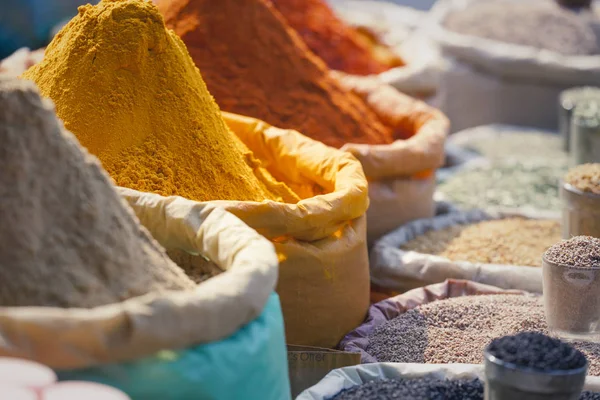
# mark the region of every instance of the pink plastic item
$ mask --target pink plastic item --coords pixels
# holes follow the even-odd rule
[[[57,378],[53,370],[43,365],[27,360],[15,358],[0,357],[0,385],[15,386],[38,390],[56,382]]]
[[[66,381],[64,382],[60,382],[44,389],[42,392],[41,400],[131,400],[129,396],[119,390],[108,386],[90,382],[70,381]]]
[[[13,400],[38,400],[38,396],[35,391],[25,388],[12,386],[8,385],[0,384],[0,399]]]

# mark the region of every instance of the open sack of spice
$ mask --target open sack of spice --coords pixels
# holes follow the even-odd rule
[[[600,20],[597,9],[581,7],[581,1],[564,1],[562,6],[555,0],[522,1],[518,0],[438,0],[431,11],[431,21],[423,29],[423,33],[434,41],[442,54],[443,66],[437,98],[432,102],[449,116],[455,131],[491,123],[499,123],[531,126],[547,129],[556,129],[558,125],[556,106],[561,91],[575,86],[600,85],[600,54],[598,26]]]
[[[440,58],[437,49],[428,37],[414,34],[426,19],[426,12],[417,9],[388,2],[344,0],[338,1],[314,0],[270,0],[281,13],[289,24],[301,37],[312,51],[325,62],[330,69],[360,76],[367,76],[393,86],[404,93],[421,98],[428,98],[436,93],[439,68],[435,61]]]
[[[201,390],[210,398],[222,398],[223,388],[238,395],[260,389],[261,398],[284,399],[289,391],[281,310],[277,296],[273,293],[277,279],[277,256],[271,244],[232,215],[212,205],[201,205],[182,199],[172,200],[168,207],[170,218],[162,222],[172,228],[167,245],[207,255],[224,273],[198,285],[172,261],[150,234],[160,235],[161,230],[148,232],[117,192],[95,157],[88,154],[56,118],[51,102],[41,98],[32,82],[0,77],[0,168],[4,182],[1,189],[0,218],[5,222],[0,243],[0,323],[2,327],[0,356],[22,357],[43,363],[57,370],[63,378],[100,381],[120,388],[134,399],[190,398]],[[183,219],[182,215],[194,215],[194,219]],[[144,374],[156,376],[150,382]],[[155,354],[166,351],[169,356]]]
[[[301,393],[297,400],[360,400],[406,398],[442,398],[446,400],[484,400],[484,366],[477,364],[443,364],[439,365],[406,363],[373,363],[337,369],[331,372],[317,384]],[[595,400],[600,398],[600,377],[588,376],[585,380],[584,391],[580,400]]]
[[[438,181],[445,181],[465,168],[471,167],[472,162],[482,166],[490,162],[500,161],[510,159],[515,159],[522,162],[534,159],[549,164],[568,165],[568,154],[564,149],[564,140],[556,132],[521,126],[494,124],[471,128],[452,134],[446,142],[446,166],[438,171]]]
[[[188,233],[174,232],[199,219],[196,210],[184,213],[170,206],[176,195],[188,199],[202,208],[214,204],[224,207],[271,241],[279,254],[280,270],[277,291],[280,296],[285,320],[287,341],[292,344],[334,347],[345,333],[363,321],[369,302],[368,259],[366,241],[367,182],[359,162],[350,155],[303,136],[295,131],[278,129],[256,119],[220,112],[182,41],[166,27],[156,7],[142,0],[107,0],[94,7],[80,8],[79,15],[69,22],[48,47],[43,61],[26,72],[23,77],[37,81],[42,92],[56,103],[58,115],[89,151],[97,156],[116,184],[132,190],[122,190],[124,195],[142,222],[165,247],[172,249],[169,236]],[[182,267],[191,269],[211,265],[188,246],[170,254]],[[242,6],[239,2],[223,1],[210,4],[224,3],[237,9]],[[236,89],[240,94],[248,92],[241,83]],[[226,14],[211,14],[217,21]]]
[[[294,129],[311,138],[350,152],[360,160],[369,182],[368,238],[370,242],[407,221],[433,216],[434,170],[443,164],[443,145],[450,125],[443,114],[377,81],[362,82],[351,78],[338,80],[323,61],[311,52],[300,36],[287,24],[283,15],[268,0],[252,0],[241,3],[234,0],[213,1],[207,0],[165,0],[157,4],[167,23],[185,42],[211,93],[223,111],[257,118],[279,128]],[[186,21],[194,21],[192,30]],[[233,64],[231,60],[244,60]]]
[[[340,346],[345,351],[359,351],[362,355],[362,363],[382,362],[387,363],[449,364],[481,364],[484,360],[484,349],[494,339],[523,332],[538,332],[549,335],[542,297],[517,290],[505,290],[496,287],[463,280],[449,280],[443,283],[425,286],[372,305],[364,323],[345,337]],[[575,341],[570,343],[585,355],[588,361],[588,375],[600,377],[600,343]]]
[[[450,278],[470,280],[509,289],[518,289],[541,293],[542,287],[541,257],[544,251],[561,238],[561,229],[559,221],[548,216],[504,213],[487,213],[479,210],[457,212],[411,222],[380,239],[373,247],[370,258],[371,282],[382,288],[402,293],[407,290],[433,283],[438,283]]]

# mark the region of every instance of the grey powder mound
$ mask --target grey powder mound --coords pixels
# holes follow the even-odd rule
[[[90,307],[112,303],[151,292],[172,289],[193,289],[195,285],[178,266],[174,264],[140,224],[133,213],[119,196],[97,160],[82,149],[73,135],[66,131],[57,119],[51,101],[42,100],[34,83],[0,77],[0,209],[0,306],[35,306]]]
[[[441,300],[419,306],[376,327],[368,337],[369,341],[366,351],[380,362],[423,363],[457,363],[478,364],[483,362],[484,351],[493,339],[522,332],[540,332],[548,335],[548,330],[545,320],[544,309],[541,298],[527,295],[506,295],[495,295],[466,296]],[[590,343],[576,342],[571,344],[588,358],[588,374],[596,376],[600,375],[600,343]]]

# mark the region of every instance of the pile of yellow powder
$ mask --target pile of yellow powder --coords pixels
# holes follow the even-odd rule
[[[299,199],[286,185],[275,181],[240,140],[228,129],[213,98],[208,91],[183,42],[171,31],[166,29],[162,18],[151,2],[140,0],[104,0],[95,6],[87,5],[79,8],[78,14],[61,30],[48,47],[43,61],[26,71],[22,77],[36,82],[42,93],[55,102],[58,115],[88,150],[98,157],[117,185],[167,195],[177,195],[200,201],[225,199],[251,201],[273,200],[294,203]]]

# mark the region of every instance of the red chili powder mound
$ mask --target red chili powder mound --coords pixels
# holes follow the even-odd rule
[[[289,25],[298,33],[313,52],[324,60],[327,65],[332,69],[343,71],[351,74],[360,75],[378,74],[394,67],[403,65],[401,59],[384,46],[377,45],[373,36],[368,37],[363,34],[340,19],[324,0],[269,0],[284,17]]]
[[[387,144],[393,141],[393,130],[385,125],[362,99],[343,88],[329,73],[328,67],[308,49],[302,40],[271,5],[264,0],[162,0],[158,5],[168,27],[172,28],[183,40],[201,73],[206,84],[222,110],[250,116],[263,120],[274,126],[297,130],[310,137],[337,148],[347,143]]]

